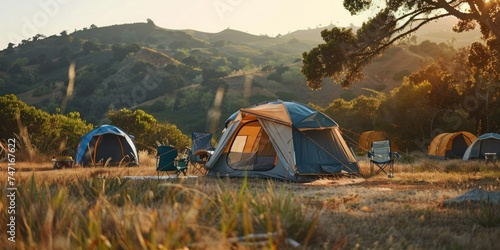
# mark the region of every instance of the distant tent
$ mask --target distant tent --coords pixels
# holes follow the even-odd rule
[[[485,153],[496,153],[497,156],[500,156],[500,135],[496,133],[487,133],[478,137],[466,150],[462,159],[464,160],[475,159],[485,159]]]
[[[475,141],[477,137],[471,133],[464,131],[459,132],[449,133],[442,133],[436,136],[431,142],[428,148],[427,156],[430,158],[439,159],[449,159],[462,158],[466,150],[471,143]]]
[[[243,108],[226,121],[227,127],[222,135],[214,152],[206,165],[209,171],[208,176],[253,177],[266,177],[301,182],[311,181],[322,175],[331,175],[341,173],[359,173],[359,169],[354,156],[343,139],[338,126],[333,120],[322,113],[300,103],[277,100],[258,104],[247,108]]]
[[[109,125],[103,125],[96,128],[82,137],[78,147],[75,162],[78,164],[84,166],[95,165],[99,163],[107,162],[112,165],[117,165],[123,162],[129,162],[136,165],[139,165],[139,161],[137,151],[132,137],[117,127]]]
[[[358,144],[360,149],[365,151],[369,151],[371,150],[372,142],[377,141],[389,140],[390,139],[386,132],[382,131],[366,131],[362,133],[361,133],[358,140]],[[391,151],[394,152],[398,152],[399,150],[396,145],[392,140],[391,143]]]

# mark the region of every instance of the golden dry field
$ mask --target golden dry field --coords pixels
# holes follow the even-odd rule
[[[369,176],[368,163],[360,162],[362,176],[326,178],[310,183],[294,183],[257,179],[221,179],[199,176],[188,178],[158,179],[153,157],[141,155],[141,167],[75,168],[53,170],[50,163],[16,163],[16,172],[10,175],[4,163],[0,173],[2,201],[0,205],[0,222],[3,226],[0,242],[2,249],[500,249],[500,204],[468,204],[451,207],[442,205],[444,201],[476,188],[500,191],[500,165],[486,164],[482,162],[438,161],[421,160],[414,163],[396,163],[395,177],[391,179],[384,175]],[[15,202],[9,200],[10,189],[7,181],[9,176],[15,177]],[[15,209],[15,238],[9,235],[10,214]],[[127,176],[153,176],[149,179],[128,179]]]

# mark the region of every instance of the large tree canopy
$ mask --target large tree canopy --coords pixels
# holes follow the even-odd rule
[[[362,79],[362,69],[392,44],[410,35],[424,25],[444,17],[451,16],[458,18],[458,22],[452,29],[457,32],[469,31],[479,26],[486,45],[495,58],[499,57],[500,45],[498,39],[500,35],[500,0],[344,0],[344,7],[354,15],[370,9],[379,10],[376,15],[363,24],[361,28],[355,32],[351,29],[333,27],[331,30],[325,30],[321,32],[324,42],[308,52],[303,52],[303,65],[302,72],[305,76],[309,87],[313,89],[321,89],[323,78],[330,77],[334,83],[340,83],[343,87],[348,87],[353,83]]]

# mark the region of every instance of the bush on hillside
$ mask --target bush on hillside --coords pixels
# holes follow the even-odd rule
[[[112,110],[107,113],[107,117],[110,119],[112,124],[122,129],[135,137],[135,142],[138,149],[141,150],[141,149],[151,151],[155,149],[159,143],[172,145],[178,148],[181,148],[190,145],[189,138],[180,131],[175,125],[168,123],[160,123],[151,115],[141,110],[120,109],[119,111]]]
[[[18,155],[19,160],[34,160],[34,153],[41,154],[41,157],[50,157],[54,155],[66,155],[74,153],[81,137],[92,129],[92,125],[81,119],[79,112],[72,112],[66,115],[58,114],[50,114],[27,104],[17,99],[15,95],[0,96],[0,106],[2,106],[0,113],[0,138],[5,139],[10,138],[14,138],[18,140],[21,147],[17,149],[20,152],[27,152],[29,155],[21,154]]]

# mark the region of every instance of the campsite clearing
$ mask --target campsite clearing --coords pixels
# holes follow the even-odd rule
[[[124,180],[122,176],[156,176],[155,166],[151,164],[138,167],[80,168],[53,170],[48,163],[40,165],[18,163],[17,182],[23,190],[18,191],[18,214],[29,208],[42,217],[37,220],[27,219],[19,227],[30,226],[30,235],[23,227],[18,234],[19,243],[28,248],[37,246],[43,249],[51,244],[66,247],[90,243],[95,239],[97,244],[126,245],[132,248],[141,247],[141,241],[129,226],[139,222],[142,241],[155,244],[167,244],[168,238],[177,235],[167,230],[176,224],[178,234],[190,232],[191,236],[177,239],[182,244],[190,245],[189,249],[205,248],[214,249],[225,246],[231,237],[242,235],[248,228],[240,228],[248,220],[253,221],[266,220],[267,216],[263,209],[270,204],[280,203],[279,210],[268,226],[280,228],[280,233],[311,249],[409,249],[429,249],[444,248],[467,249],[499,249],[500,222],[492,225],[488,223],[500,220],[500,205],[490,206],[465,205],[461,207],[442,207],[443,202],[473,189],[500,190],[500,166],[478,162],[446,161],[426,161],[412,164],[396,164],[395,177],[391,179],[384,175],[368,177],[342,177],[322,179],[309,183],[294,183],[256,179],[229,178],[220,180],[212,177],[182,178],[167,180]],[[191,216],[198,218],[190,223],[200,224],[197,230],[204,229],[203,235],[192,228],[184,230],[175,220],[175,211],[183,211],[182,220],[190,220]],[[51,228],[52,234],[45,232],[50,214],[38,209],[45,209],[47,205],[53,212],[53,225],[63,226],[69,223],[65,229]],[[200,204],[212,206],[217,203],[215,207],[226,206],[225,212],[219,212],[208,218],[207,209]],[[77,201],[71,196],[66,196],[66,203],[57,203],[64,195],[64,190],[78,196],[80,192],[87,201]],[[318,215],[314,229],[307,228],[308,222],[304,219],[305,215]],[[171,187],[174,192],[183,193],[182,200],[172,203],[168,199],[176,199],[175,194],[163,191]],[[52,202],[41,201],[44,188],[50,189]],[[368,162],[360,162],[361,174],[368,172]],[[251,232],[259,233],[262,225],[254,222]],[[218,219],[223,220],[209,228],[204,225]],[[183,204],[192,198],[199,207]],[[234,227],[232,232],[225,236],[223,232],[226,227]],[[27,191],[30,185],[39,187],[39,191]],[[58,216],[72,218],[69,222],[60,221]],[[24,207],[25,201],[41,205]],[[248,208],[248,212],[240,211],[237,204]],[[0,176],[3,180],[7,178],[7,172],[1,171]],[[240,222],[240,226],[229,223],[233,218]],[[5,237],[0,242],[4,246],[10,244]],[[41,236],[52,237],[54,241],[42,240]],[[304,227],[305,233],[299,234],[297,227]],[[158,231],[155,237],[151,236],[149,229]],[[123,195],[129,196],[130,202],[121,199]],[[211,237],[205,236],[207,230],[212,232]],[[40,198],[29,196],[38,192]],[[1,216],[0,222],[5,223],[5,216]],[[179,247],[169,244],[166,248]],[[281,244],[275,239],[272,244]]]

